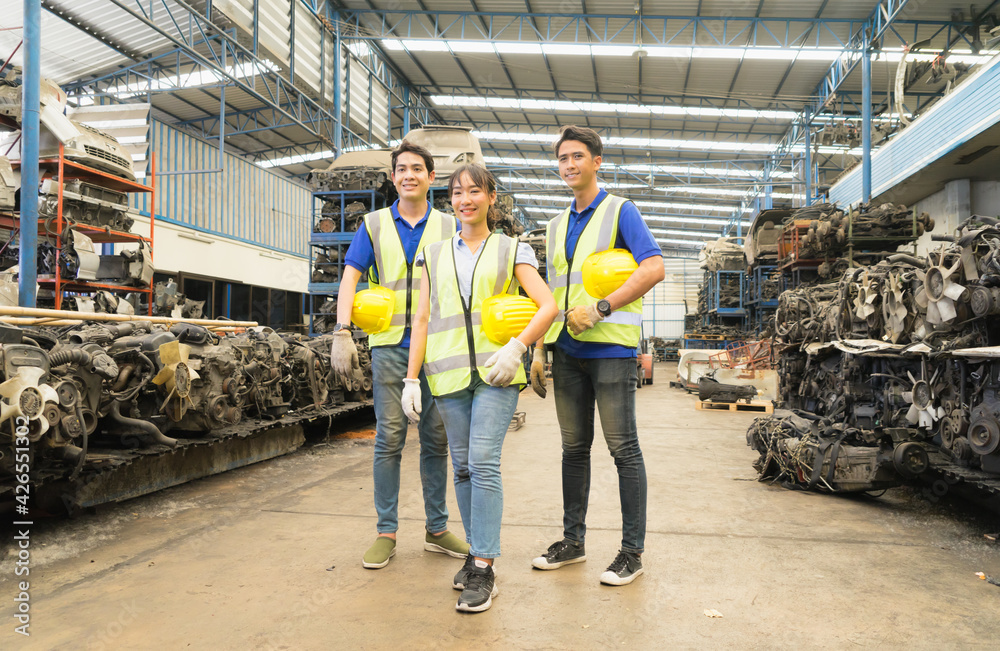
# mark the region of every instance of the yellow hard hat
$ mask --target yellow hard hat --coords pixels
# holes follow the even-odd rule
[[[596,298],[604,298],[622,286],[625,282],[638,267],[631,253],[624,249],[611,249],[590,254],[584,262],[582,268],[582,282],[587,293]]]
[[[351,319],[354,323],[369,335],[380,333],[388,329],[392,318],[395,300],[394,292],[384,287],[374,286],[368,289],[357,292],[354,298]]]
[[[511,338],[520,335],[524,329],[538,311],[537,305],[528,297],[510,294],[499,294],[485,299],[482,303],[481,312],[483,333],[493,342],[502,345],[507,344]]]

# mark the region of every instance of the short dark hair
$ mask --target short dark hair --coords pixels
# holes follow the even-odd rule
[[[454,171],[449,178],[447,188],[449,199],[458,183],[462,174],[468,174],[473,185],[490,194],[494,194],[497,190],[497,182],[495,176],[480,164],[465,164]],[[487,225],[489,230],[493,231],[499,218],[499,214],[495,205],[491,205],[487,214]]]
[[[391,152],[391,170],[394,174],[398,157],[403,153],[409,152],[420,156],[424,161],[428,173],[434,172],[434,162],[431,153],[424,147],[411,143],[407,140],[403,140],[396,149]]]
[[[554,152],[558,159],[559,149],[564,142],[572,140],[580,142],[586,146],[592,157],[602,156],[603,152],[603,148],[601,139],[598,133],[591,128],[574,125],[562,126],[560,138],[556,142],[554,146]]]

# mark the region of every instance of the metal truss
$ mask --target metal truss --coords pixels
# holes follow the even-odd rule
[[[757,47],[789,48],[800,47],[833,47],[844,50],[856,47],[852,37],[872,20],[717,16],[657,16],[629,14],[578,14],[502,13],[439,11],[412,11],[365,9],[343,9],[340,16],[344,33],[360,39],[453,39],[557,44],[578,43],[618,45],[732,47],[736,48]],[[968,25],[941,21],[899,21],[914,25]],[[882,4],[905,4],[904,0],[882,0]],[[891,22],[899,11],[893,11],[887,22]]]
[[[340,88],[336,88],[333,112],[294,84],[294,68],[280,70],[256,56],[256,22],[252,47],[243,46],[236,37],[212,23],[211,1],[203,14],[182,0],[108,0],[132,17],[173,44],[175,49],[139,60],[141,55],[115,47],[106,34],[95,34],[90,26],[65,16],[60,17],[137,62],[112,72],[65,85],[64,89],[71,95],[108,95],[120,100],[130,94],[145,96],[150,93],[175,91],[178,77],[201,71],[211,71],[220,80],[219,84],[195,87],[203,90],[214,87],[221,88],[219,113],[181,122],[180,126],[205,138],[245,135],[292,126],[302,128],[325,147],[339,152],[342,148],[371,145],[370,139],[350,130],[338,118]],[[417,117],[429,122],[431,113],[419,91],[411,89],[386,61],[377,48],[369,46],[367,55],[353,52],[349,55],[386,88],[390,98],[390,109],[413,110]],[[237,88],[262,104],[259,108],[233,112],[225,110],[225,87]],[[319,12],[333,12],[332,8],[320,5],[312,0],[294,0],[308,8],[337,40],[336,23]],[[339,85],[339,74],[331,75]]]

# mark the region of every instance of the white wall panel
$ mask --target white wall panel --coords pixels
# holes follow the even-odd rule
[[[305,186],[255,165],[238,156],[226,154],[222,166],[223,172],[157,176],[156,215],[160,219],[206,233],[215,234],[273,251],[303,258],[308,255],[307,244],[310,230],[312,194]],[[154,120],[152,152],[157,156],[157,171],[184,171],[211,170],[220,167],[217,144],[204,142]],[[133,208],[140,211],[149,211],[149,195],[132,195]]]
[[[313,90],[315,97],[319,95],[321,87],[322,26],[316,18],[302,5],[296,1],[294,6],[295,16],[293,49],[295,81],[299,84],[304,84]]]

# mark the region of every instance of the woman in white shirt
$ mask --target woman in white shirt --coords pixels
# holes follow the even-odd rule
[[[463,569],[454,577],[453,588],[463,590],[455,609],[466,612],[487,611],[497,593],[492,561],[500,555],[499,535],[503,501],[500,462],[502,444],[525,379],[522,358],[528,347],[541,338],[558,313],[554,298],[537,271],[537,261],[531,248],[501,233],[493,232],[497,182],[491,173],[479,165],[465,165],[450,176],[448,188],[454,210],[462,226],[454,238],[427,246],[416,264],[424,263],[418,308],[412,326],[408,370],[402,397],[403,408],[411,420],[418,420],[421,402],[418,375],[422,365],[444,422],[452,458],[456,496],[471,548]],[[503,344],[489,340],[482,331],[482,301],[496,294],[516,294],[518,282],[539,309],[522,330]]]

